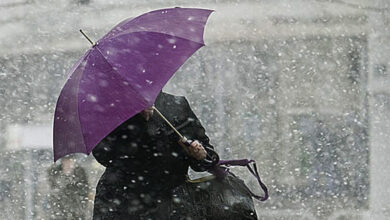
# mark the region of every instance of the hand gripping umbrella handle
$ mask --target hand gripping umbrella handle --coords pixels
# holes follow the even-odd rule
[[[203,166],[208,169],[212,168],[214,166],[218,163],[220,159],[218,153],[213,150],[212,148],[206,147],[204,146],[205,149],[207,153],[206,156],[206,158],[202,160],[202,166]],[[181,141],[185,146],[189,147],[193,141],[188,139],[184,136],[182,136]]]

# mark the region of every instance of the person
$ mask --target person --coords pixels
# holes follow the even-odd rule
[[[172,95],[164,92],[160,92],[154,104],[157,109],[186,137],[193,141],[189,147],[185,147],[179,142],[179,138],[161,117],[155,113],[151,107],[146,109],[132,117],[115,129],[108,135],[94,148],[92,152],[97,161],[107,168],[100,179],[96,188],[93,216],[93,220],[112,219],[168,219],[174,216],[175,210],[170,210],[169,205],[172,200],[172,192],[174,188],[185,183],[189,166],[196,171],[206,171],[206,154],[215,148],[210,144],[204,128],[191,109],[185,97]]]
[[[50,219],[86,219],[86,211],[88,204],[89,187],[87,175],[84,169],[76,164],[75,159],[71,156],[67,156],[61,159],[61,164],[53,164],[48,170],[48,179],[50,187],[49,202],[51,208]]]

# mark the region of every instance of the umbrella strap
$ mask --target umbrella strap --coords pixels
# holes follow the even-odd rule
[[[252,196],[256,199],[260,201],[264,201],[268,199],[269,196],[267,187],[265,185],[261,180],[260,175],[259,177],[258,171],[255,160],[241,159],[237,159],[239,160],[220,160],[217,165],[213,168],[208,171],[212,173],[218,178],[222,178],[228,174],[226,173],[230,173],[232,174],[227,167],[232,166],[246,166],[250,172],[257,180],[260,186],[264,192],[264,196],[260,196],[255,194],[249,189],[248,189],[251,195]],[[222,166],[227,166],[225,167],[220,167]]]

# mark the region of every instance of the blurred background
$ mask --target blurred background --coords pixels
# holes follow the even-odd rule
[[[262,203],[255,201],[259,219],[390,219],[390,165],[387,158],[390,154],[390,33],[390,1],[383,0],[149,0],[0,0],[0,219],[49,219],[57,212],[51,199],[56,184],[52,182],[56,167],[65,166],[59,161],[53,165],[52,144],[52,127],[54,110],[59,93],[67,78],[67,72],[91,45],[79,33],[80,28],[96,41],[123,19],[136,16],[151,10],[176,6],[214,9],[205,30],[205,46],[192,56],[169,82],[164,91],[179,95],[185,95],[204,126],[213,144],[223,159],[253,158],[257,161],[260,174],[270,191],[270,199]],[[91,216],[95,186],[104,169],[91,156],[78,155],[72,159],[85,172],[88,195],[83,200],[85,216]],[[247,171],[238,169],[237,173],[257,192],[261,192]]]

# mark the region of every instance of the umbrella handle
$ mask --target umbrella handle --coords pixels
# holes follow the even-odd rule
[[[188,139],[184,136],[182,136],[180,140],[185,146],[189,147],[193,141]]]

